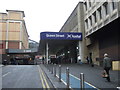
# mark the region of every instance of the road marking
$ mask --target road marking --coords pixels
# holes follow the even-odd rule
[[[4,77],[12,72],[9,72],[5,74],[1,77]]]
[[[48,88],[50,88],[46,79],[42,70],[42,74],[47,87]]]
[[[78,86],[79,85],[75,84],[77,82],[75,81],[72,82],[71,80],[76,79],[78,84],[78,80],[80,83],[81,80],[75,76],[71,74],[70,75],[70,81],[71,81],[70,84],[71,88],[70,86],[71,89],[75,87],[76,88],[78,88]],[[66,86],[66,74],[64,73],[62,74],[60,75],[62,75],[61,80]],[[100,90],[98,88],[85,81],[84,80],[85,84],[86,85],[88,85],[85,87],[89,86],[95,89]],[[74,85],[78,85],[76,86],[72,86]],[[58,75],[57,76],[58,78]],[[73,78],[74,79],[72,79],[72,78]]]
[[[42,81],[42,84],[43,88],[48,88],[49,89],[50,88],[46,79],[44,73],[41,68],[42,67],[38,66],[39,68],[38,67],[39,71],[40,77]],[[41,73],[40,74],[40,72],[41,72]]]
[[[89,83],[85,81],[84,80],[85,83],[93,87],[94,88],[98,89],[98,88]],[[79,78],[71,74],[70,73],[71,76],[79,80],[81,80]]]
[[[68,84],[61,78],[61,81],[66,85]],[[56,74],[57,78],[59,78],[58,74],[57,76]],[[71,89],[72,89],[70,85],[69,87]]]
[[[42,83],[42,87],[45,88],[44,82],[43,81],[42,76],[40,72],[40,67],[38,66],[39,75]]]

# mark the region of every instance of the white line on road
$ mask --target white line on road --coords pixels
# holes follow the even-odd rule
[[[62,78],[61,80],[66,86],[67,84]],[[59,78],[58,74],[57,76],[56,74],[57,78]],[[71,89],[72,89],[70,85],[69,87]]]
[[[1,77],[4,77],[12,72],[9,72],[5,74]]]
[[[89,83],[85,81],[84,82],[94,88],[98,89],[98,88]],[[79,80],[81,80],[79,78],[71,74],[70,73],[71,76]]]

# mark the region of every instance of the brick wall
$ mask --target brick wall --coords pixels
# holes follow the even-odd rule
[[[19,42],[15,41],[9,41],[8,46],[9,49],[19,49]]]

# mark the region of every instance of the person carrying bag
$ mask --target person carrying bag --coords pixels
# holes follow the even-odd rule
[[[110,82],[110,76],[109,71],[112,65],[112,62],[110,58],[109,58],[107,53],[105,53],[104,56],[103,63],[103,67],[106,74],[107,75],[103,77],[106,77],[107,81]]]
[[[102,75],[103,78],[107,78],[108,76],[108,75],[105,70],[103,70]]]

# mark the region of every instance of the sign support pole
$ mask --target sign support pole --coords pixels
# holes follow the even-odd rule
[[[46,62],[48,65],[48,43],[46,43]]]

